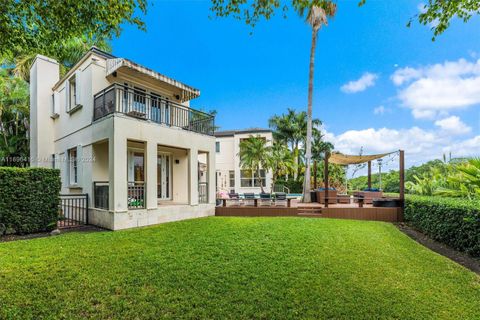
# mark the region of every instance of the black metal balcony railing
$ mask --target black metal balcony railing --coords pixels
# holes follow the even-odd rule
[[[94,206],[95,208],[108,210],[109,208],[109,182],[107,181],[96,181],[93,183],[94,201]]]
[[[146,206],[145,199],[146,201],[145,194],[146,186],[145,182],[135,181],[137,182],[129,182],[128,185],[128,208],[131,209],[137,209],[146,208]]]
[[[198,185],[198,192],[199,202],[200,204],[207,203],[208,203],[208,183],[206,182],[199,182]]]
[[[145,91],[128,87],[118,84],[113,84],[95,95],[94,98],[94,121],[114,112],[122,113],[133,117],[183,129],[186,130],[208,135],[214,135],[214,116],[204,112],[186,107],[182,105],[161,97],[154,94],[146,93]]]

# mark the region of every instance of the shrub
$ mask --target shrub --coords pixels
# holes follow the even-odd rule
[[[290,190],[290,193],[302,193],[303,191],[303,182],[301,181],[295,181],[292,179],[287,180],[287,181],[280,179],[279,178],[276,182],[276,185],[282,185],[286,187]]]
[[[461,199],[410,195],[406,197],[405,206],[405,219],[408,223],[433,239],[444,243],[455,249],[466,252],[473,256],[480,256],[480,201]]]
[[[21,234],[46,231],[49,231],[55,228],[58,216],[59,193],[61,186],[59,171],[55,169],[35,168],[14,168],[0,167],[0,227],[4,232]]]

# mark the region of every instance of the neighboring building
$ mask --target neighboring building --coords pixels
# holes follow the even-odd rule
[[[239,193],[252,192],[257,193],[261,193],[260,183],[263,183],[264,191],[268,193],[271,191],[272,177],[271,171],[262,169],[260,179],[254,177],[249,170],[243,170],[240,165],[239,148],[241,140],[254,136],[259,136],[265,138],[268,145],[273,145],[273,140],[272,131],[268,129],[254,128],[243,130],[219,131],[215,132],[216,142],[215,150],[216,152],[216,181],[217,191],[223,191]]]
[[[85,193],[89,195],[89,223],[115,230],[203,216],[213,215],[215,203],[215,155],[214,116],[189,108],[189,101],[201,95],[198,90],[123,58],[118,58],[92,47],[72,68],[67,74],[60,78],[59,65],[55,60],[38,54],[30,70],[31,138],[31,166],[54,167],[61,170],[62,194]]]

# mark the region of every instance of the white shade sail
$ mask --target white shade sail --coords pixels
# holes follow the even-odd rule
[[[394,151],[394,152],[385,153],[381,154],[367,155],[347,155],[337,152],[332,153],[329,158],[328,161],[330,163],[342,165],[360,164],[363,163],[381,158],[394,153],[398,151]]]

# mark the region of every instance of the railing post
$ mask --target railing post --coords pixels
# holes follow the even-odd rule
[[[85,222],[86,221],[85,223],[88,225],[89,223],[89,197],[88,192],[86,195],[85,193],[86,199],[85,198],[86,204],[85,212],[86,216]]]

